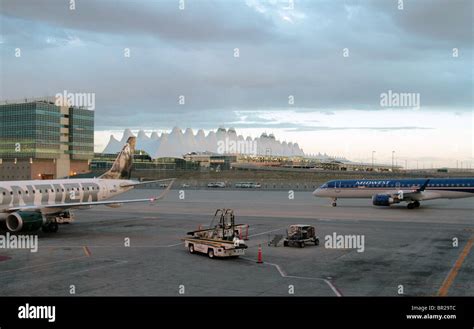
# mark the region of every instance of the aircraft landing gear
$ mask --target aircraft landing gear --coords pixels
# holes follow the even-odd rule
[[[407,204],[407,208],[410,209],[418,208],[420,207],[420,203],[419,201],[415,201]]]
[[[59,226],[57,222],[50,222],[48,223],[42,227],[42,231],[46,233],[56,233],[58,230]]]
[[[334,198],[332,204],[333,207],[336,207],[337,205],[337,198]]]

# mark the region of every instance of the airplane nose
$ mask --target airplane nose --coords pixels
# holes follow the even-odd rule
[[[320,188],[318,188],[312,192],[313,197],[314,196],[318,196],[320,191]]]

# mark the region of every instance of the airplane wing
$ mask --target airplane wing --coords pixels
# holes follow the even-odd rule
[[[9,213],[17,211],[35,211],[40,212],[44,210],[47,212],[52,210],[63,211],[67,209],[74,208],[88,207],[92,206],[103,205],[118,205],[130,203],[144,202],[148,202],[152,203],[164,198],[168,193],[173,185],[174,179],[172,181],[163,192],[161,192],[159,196],[143,199],[121,200],[94,201],[92,202],[77,202],[61,203],[42,205],[28,205],[8,208],[3,211]]]
[[[408,188],[387,191],[386,193],[400,200],[419,200],[424,199],[423,193],[425,190],[430,180],[431,179],[427,179],[423,184],[418,187],[415,187],[411,189],[406,189]]]
[[[167,187],[170,186],[172,186],[175,180],[175,178],[172,178],[170,179],[153,180],[151,181],[136,182],[130,183],[120,184],[121,187],[131,187],[148,184],[160,182],[172,181],[171,182]]]

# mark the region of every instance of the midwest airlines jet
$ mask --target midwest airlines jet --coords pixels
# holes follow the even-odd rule
[[[338,198],[372,198],[373,205],[378,206],[387,206],[402,202],[407,202],[407,209],[419,208],[421,201],[445,198],[450,199],[472,197],[474,196],[474,178],[456,178],[444,179],[432,178],[430,179],[404,179],[382,180],[340,180],[330,181],[317,188],[313,193],[314,196],[332,198],[334,208]]]
[[[159,196],[146,199],[122,200],[106,201],[106,200],[128,191],[138,185],[150,183],[130,180],[136,137],[130,137],[113,164],[111,169],[98,178],[86,179],[38,180],[0,182],[0,221],[5,223],[8,230],[12,232],[27,231],[33,231],[41,228],[46,232],[58,232],[58,221],[71,218],[70,209],[79,208],[89,208],[96,205],[105,205],[111,207],[116,207],[126,203],[141,202],[153,202],[163,198],[172,186],[173,180]]]

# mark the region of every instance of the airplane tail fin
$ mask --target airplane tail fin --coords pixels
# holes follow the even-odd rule
[[[420,185],[419,191],[424,191],[428,185],[428,184],[430,181],[430,179],[427,179],[421,187]]]
[[[133,162],[133,155],[135,150],[136,138],[132,136],[128,138],[127,142],[124,146],[119,154],[115,160],[111,168],[105,173],[98,178],[105,179],[130,179],[131,175],[132,168]]]

